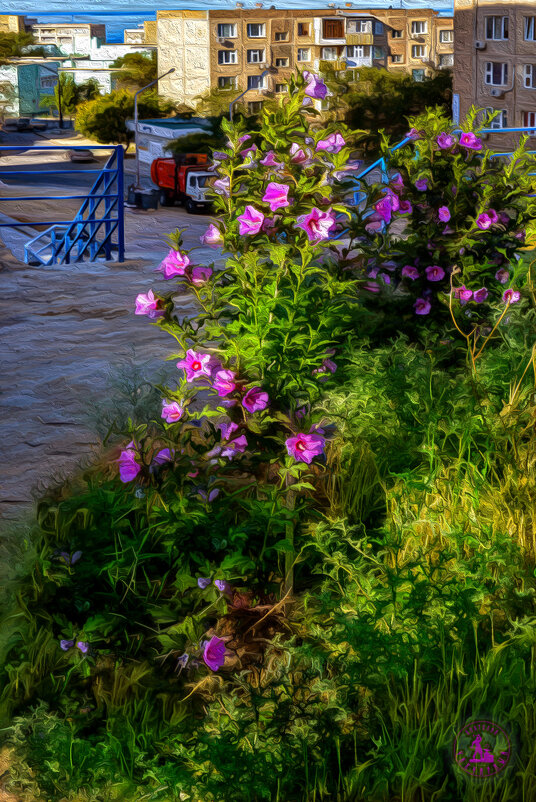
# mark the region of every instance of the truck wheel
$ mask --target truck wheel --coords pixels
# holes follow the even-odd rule
[[[160,191],[159,196],[159,202],[161,206],[167,206],[165,207],[172,205],[172,201],[168,195],[165,191]]]
[[[196,208],[194,202],[189,198],[188,198],[185,203],[186,211],[190,214],[194,212],[195,208]]]

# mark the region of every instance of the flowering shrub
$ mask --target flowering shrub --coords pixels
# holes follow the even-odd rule
[[[536,199],[528,197],[533,189],[533,180],[529,173],[535,169],[536,159],[525,151],[527,136],[523,136],[509,162],[493,157],[478,135],[481,128],[489,126],[489,119],[476,124],[477,111],[473,106],[462,126],[462,133],[456,130],[449,119],[433,110],[411,120],[406,144],[390,153],[388,140],[383,136],[382,152],[391,175],[389,185],[374,184],[369,193],[374,210],[367,227],[373,242],[362,242],[368,257],[366,268],[370,289],[375,289],[380,299],[396,302],[396,308],[403,314],[413,309],[413,314],[444,320],[450,304],[455,314],[462,312],[479,322],[490,321],[492,306],[519,301],[525,273],[518,265],[519,253],[525,242],[526,228],[536,213]],[[391,229],[401,218],[406,223],[402,238]]]

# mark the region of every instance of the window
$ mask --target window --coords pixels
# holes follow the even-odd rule
[[[524,111],[522,114],[523,123],[523,127],[535,127],[528,133],[531,135],[536,135],[536,112],[532,111]]]
[[[344,24],[343,20],[336,20],[326,19],[322,21],[322,35],[324,39],[335,39],[344,38]]]
[[[415,45],[413,46],[412,47],[412,58],[423,58],[425,55],[425,46],[423,45]]]
[[[415,35],[427,34],[427,21],[412,21],[411,28],[411,34]]]
[[[247,26],[247,36],[251,38],[260,38],[265,37],[265,24],[253,23],[249,23]]]
[[[307,23],[298,23],[297,30],[297,35],[300,36],[309,36],[309,24]]]
[[[297,56],[297,61],[300,62],[307,62],[310,60],[309,55],[309,49],[299,48],[298,47]]]
[[[374,34],[380,35],[384,33],[383,27],[383,23],[381,22],[375,21],[374,24]]]
[[[247,64],[256,63],[260,63],[264,62],[264,49],[259,49],[255,50],[247,50]]]
[[[288,67],[289,65],[289,58],[276,58],[275,61],[275,66],[278,67]]]
[[[485,84],[497,86],[498,85],[505,85],[508,80],[508,67],[507,63],[495,62],[486,62]]]
[[[247,86],[248,90],[251,89],[265,89],[265,76],[255,75],[249,75],[247,78]]]
[[[507,110],[501,110],[494,120],[490,122],[488,127],[494,129],[499,129],[507,127]],[[487,106],[486,111],[489,115],[497,110]]]
[[[442,43],[452,43],[454,40],[454,32],[451,28],[451,30],[441,30],[439,33],[439,41]]]
[[[485,18],[486,28],[486,39],[503,40],[508,39],[508,16],[488,16]]]
[[[383,47],[379,47],[375,46],[373,51],[374,55],[373,56],[374,59],[383,59],[384,57],[384,49]]]
[[[364,58],[365,50],[364,46],[352,45],[354,46],[347,46],[346,53],[348,58]]]
[[[218,53],[218,64],[237,64],[237,50],[231,50],[227,51],[219,50]]]
[[[323,47],[321,52],[322,52],[321,58],[324,60],[333,60],[331,61],[337,60],[338,55],[338,51],[336,47]]]
[[[454,60],[453,54],[445,54],[439,56],[439,67],[448,67],[453,66]]]
[[[416,81],[420,82],[424,81],[425,73],[424,69],[413,69],[412,72],[412,76],[414,81]]]
[[[398,54],[395,54],[391,56],[392,63],[401,63],[403,62],[403,58],[402,55]]]
[[[251,114],[259,114],[262,109],[263,104],[262,101],[252,101],[248,102],[248,112]]]
[[[391,30],[391,38],[402,38],[402,30],[398,29],[395,29]]]
[[[288,32],[275,32],[275,41],[287,41],[288,39]]]
[[[347,25],[347,33],[372,33],[371,23],[370,21],[362,20],[348,20]]]
[[[528,41],[535,41],[534,32],[535,26],[534,24],[535,16],[529,17],[524,17],[524,39]]]
[[[536,65],[532,64],[525,64],[524,67],[524,88],[536,88]]]
[[[276,83],[275,86],[275,92],[278,93],[283,93],[288,91],[288,89],[287,84],[283,83]]]
[[[218,79],[218,87],[221,89],[236,89],[236,76],[220,76]]]
[[[236,38],[237,35],[236,24],[217,24],[217,34],[218,38]]]

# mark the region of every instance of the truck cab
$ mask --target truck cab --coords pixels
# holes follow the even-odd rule
[[[153,181],[160,189],[159,199],[160,205],[165,206],[173,205],[177,201],[185,206],[189,214],[199,208],[208,207],[212,204],[208,196],[208,192],[211,180],[217,176],[211,171],[207,154],[183,154],[174,158],[158,158],[153,161],[151,167],[151,177]]]
[[[188,206],[188,198],[197,207],[204,207],[210,204],[211,200],[206,196],[211,182],[215,177],[214,173],[203,171],[188,171],[186,180],[185,193],[187,197],[186,208],[190,210]]]

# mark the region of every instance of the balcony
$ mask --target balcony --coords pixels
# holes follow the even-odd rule
[[[348,45],[373,45],[373,33],[353,33],[351,34],[347,34],[346,41]]]
[[[346,61],[341,59],[336,60],[319,60],[319,71],[324,72],[330,69],[339,71],[347,69]]]

